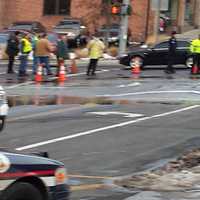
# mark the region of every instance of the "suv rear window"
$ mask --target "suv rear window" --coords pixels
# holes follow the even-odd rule
[[[60,21],[58,25],[80,25],[80,22],[76,21]]]
[[[168,48],[168,41],[164,42],[158,44],[154,46],[155,49],[164,48]]]
[[[177,43],[177,47],[187,47],[187,49],[190,45],[191,44],[187,41],[178,41]]]

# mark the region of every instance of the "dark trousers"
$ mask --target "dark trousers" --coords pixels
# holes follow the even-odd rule
[[[13,71],[13,66],[15,58],[15,56],[13,55],[9,55],[9,59],[7,72],[10,73],[14,72]]]
[[[20,57],[20,62],[19,71],[19,75],[26,75],[26,71],[28,62],[28,54],[22,54]]]
[[[193,55],[194,65],[197,66],[200,71],[200,54],[197,53]]]
[[[87,75],[91,75],[89,74],[94,75],[95,73],[98,61],[98,59],[90,59],[90,60],[87,71]]]
[[[168,57],[168,64],[166,70],[172,72],[174,71],[173,65],[174,63],[174,59],[175,55],[173,54],[169,54]]]

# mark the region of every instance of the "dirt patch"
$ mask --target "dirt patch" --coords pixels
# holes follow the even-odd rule
[[[116,180],[114,183],[122,187],[138,190],[159,191],[182,191],[194,189],[199,188],[200,180],[200,149],[196,149],[191,151],[184,154],[180,157],[175,160],[171,161],[165,165],[157,169],[138,174],[134,175],[129,178],[122,179],[120,180]]]

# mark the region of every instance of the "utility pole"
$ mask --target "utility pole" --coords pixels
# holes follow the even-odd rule
[[[200,7],[200,0],[195,0],[194,13],[194,21],[193,19],[195,27],[196,28],[200,28],[200,11],[199,13]]]
[[[109,45],[108,39],[110,36],[110,32],[111,16],[111,12],[110,14],[111,6],[111,0],[106,0],[108,1],[104,1],[104,10],[106,18],[106,22],[108,22],[104,25],[106,25],[105,41],[103,42],[105,42],[107,49]]]
[[[159,29],[160,19],[160,12],[161,4],[161,0],[156,0],[155,9],[154,25],[154,42],[156,43],[158,40]]]
[[[119,49],[119,56],[125,53],[127,44],[127,40],[128,28],[128,16],[129,18],[128,14],[123,14],[122,12],[121,17],[120,30],[120,34]],[[130,0],[123,0],[123,6],[125,9],[129,6],[130,2]]]

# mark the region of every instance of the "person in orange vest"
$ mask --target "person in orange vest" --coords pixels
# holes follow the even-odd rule
[[[87,48],[89,52],[89,56],[90,60],[87,70],[87,73],[85,73],[89,76],[92,75],[96,75],[95,73],[98,61],[100,57],[102,57],[104,49],[105,49],[105,45],[104,44],[101,40],[94,36],[93,35],[93,39],[89,41],[88,45],[87,43]]]

